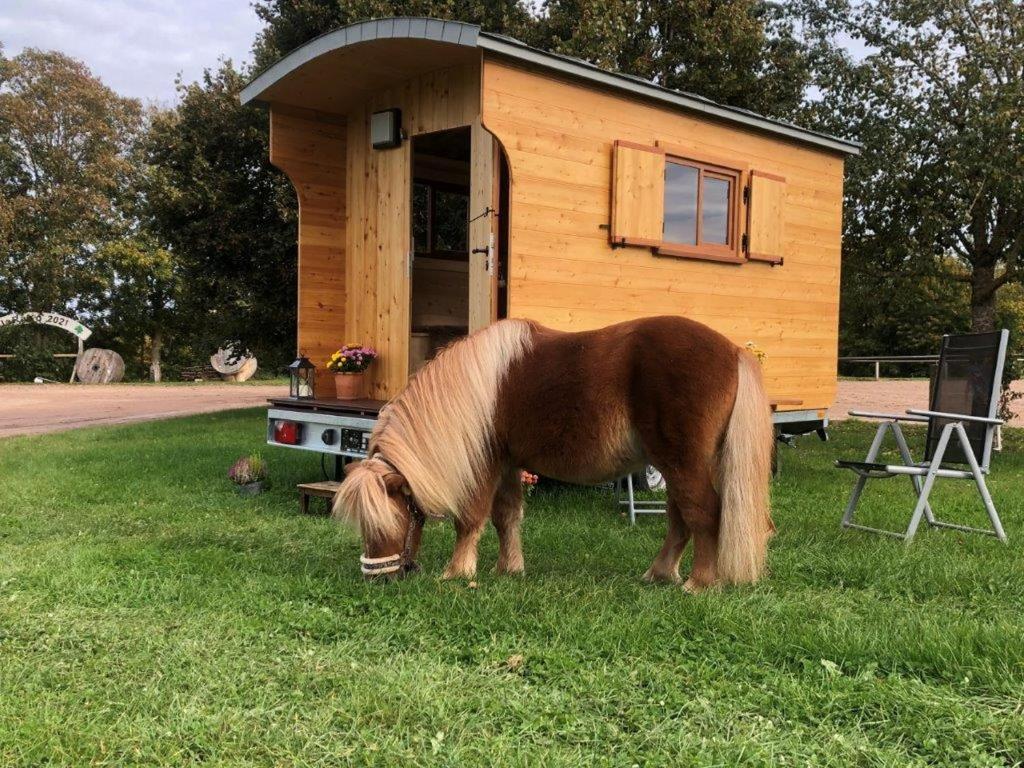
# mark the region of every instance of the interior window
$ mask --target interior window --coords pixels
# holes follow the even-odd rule
[[[735,228],[738,200],[739,172],[669,156],[665,164],[664,242],[657,252],[672,255],[714,258],[740,259]]]
[[[468,190],[460,186],[426,181],[415,181],[413,185],[413,203],[412,208],[414,249],[417,254],[439,258],[465,258],[468,251],[468,226],[469,204]]]

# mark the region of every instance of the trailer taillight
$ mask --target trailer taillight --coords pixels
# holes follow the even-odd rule
[[[275,442],[287,445],[296,445],[301,441],[302,425],[298,422],[283,420],[277,420],[274,422],[273,437]]]

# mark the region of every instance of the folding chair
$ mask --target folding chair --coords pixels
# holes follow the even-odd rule
[[[620,506],[627,506],[629,525],[635,525],[637,514],[664,514],[667,509],[667,502],[660,500],[640,500],[635,498],[633,476],[630,474],[615,481],[615,493],[616,503]],[[625,498],[623,498],[623,489],[625,489]]]
[[[989,471],[994,432],[1003,422],[997,416],[1002,376],[1009,335],[1007,329],[996,332],[944,336],[935,380],[928,410],[908,409],[905,416],[851,410],[850,416],[882,420],[864,462],[836,460],[836,467],[853,470],[858,476],[842,519],[842,526],[897,537],[909,543],[915,534],[923,516],[931,526],[992,535],[1005,543],[1007,538],[984,480]],[[854,512],[868,479],[910,476],[917,499],[908,527],[904,532],[889,531],[854,523]],[[974,479],[991,523],[991,531],[936,520],[928,501],[936,478]],[[925,422],[928,426],[924,461],[914,462],[899,422]],[[887,430],[892,432],[902,460],[901,464],[885,464],[877,461]]]

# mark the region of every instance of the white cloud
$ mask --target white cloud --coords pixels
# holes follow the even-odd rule
[[[204,68],[215,66],[219,57],[230,57],[237,65],[250,59],[250,48],[261,24],[248,0],[94,0],[3,0],[0,4],[0,38],[9,57],[28,47],[58,50],[81,60],[110,87],[124,95],[167,104],[175,100],[174,79],[180,71],[187,82],[197,79]]]

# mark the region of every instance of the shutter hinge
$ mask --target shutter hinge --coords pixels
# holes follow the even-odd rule
[[[749,252],[749,237],[748,233],[743,233],[741,239],[741,251],[745,252]]]
[[[750,186],[748,185],[743,188],[743,196],[742,194],[744,204],[749,204],[750,198]]]

